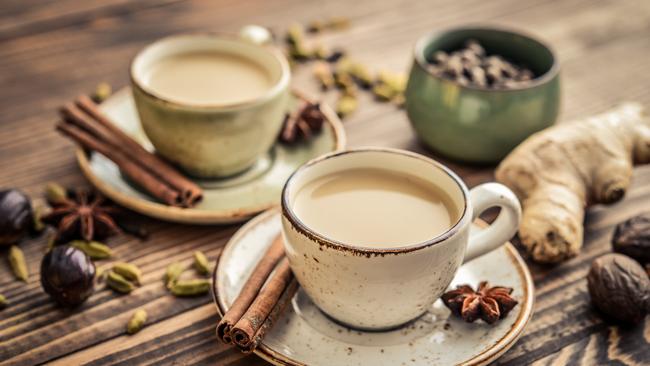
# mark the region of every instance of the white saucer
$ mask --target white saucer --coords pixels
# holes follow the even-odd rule
[[[534,297],[534,289],[531,275],[525,263],[511,244],[507,243],[502,247],[461,267],[451,286],[467,282],[474,287],[483,279],[495,285],[513,287],[513,296],[520,302],[507,317],[491,326],[480,321],[470,324],[452,316],[439,299],[423,317],[406,326],[386,332],[364,332],[341,326],[322,314],[300,289],[292,301],[292,306],[287,308],[255,353],[275,365],[374,365],[482,365],[493,361],[513,345],[532,316]],[[215,272],[214,295],[218,310],[221,315],[229,308],[265,249],[280,232],[280,210],[272,209],[259,215],[245,225],[233,236],[224,249]]]

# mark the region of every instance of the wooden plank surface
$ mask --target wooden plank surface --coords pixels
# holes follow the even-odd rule
[[[623,100],[638,100],[650,108],[650,74],[645,69],[650,56],[650,3],[627,0],[505,1],[460,0],[456,1],[318,1],[276,0],[270,1],[60,0],[56,1],[10,0],[0,4],[0,187],[18,187],[36,198],[45,182],[52,180],[68,185],[86,185],[75,163],[72,145],[52,131],[56,107],[80,93],[91,91],[100,80],[119,87],[128,84],[127,66],[138,49],[159,37],[180,32],[208,30],[234,32],[243,24],[262,24],[280,32],[291,22],[305,22],[319,17],[349,15],[353,26],[347,31],[323,36],[323,43],[345,47],[351,56],[377,69],[408,70],[413,43],[422,34],[456,25],[478,22],[516,27],[536,34],[554,46],[562,63],[563,100],[562,121],[605,110]],[[218,318],[209,298],[175,299],[166,292],[160,280],[166,264],[176,260],[189,261],[193,250],[201,249],[213,260],[238,226],[210,227],[175,225],[149,220],[145,221],[153,236],[145,243],[125,236],[109,240],[117,259],[135,262],[145,273],[142,287],[129,296],[121,296],[101,287],[79,309],[65,310],[55,307],[40,288],[38,269],[46,245],[44,237],[22,243],[31,272],[28,284],[15,282],[6,265],[0,265],[0,291],[12,304],[0,313],[0,364],[17,365],[45,363],[63,364],[206,364],[257,365],[265,362],[253,356],[245,357],[217,343],[212,333]],[[609,207],[594,207],[587,215],[585,248],[579,257],[555,267],[532,266],[537,289],[535,315],[521,340],[497,362],[504,364],[641,364],[650,362],[650,320],[635,328],[622,328],[603,322],[589,304],[584,277],[592,259],[610,250],[609,241],[614,224],[650,208],[650,167],[636,169],[633,185],[624,201]],[[351,146],[374,145],[398,147],[436,156],[417,144],[404,113],[388,105],[375,104],[368,98],[345,124]],[[148,310],[151,325],[134,337],[124,335],[124,322],[138,306]],[[473,167],[447,162],[472,186],[492,179],[492,167]],[[295,85],[311,92],[317,91],[306,70],[297,70]]]

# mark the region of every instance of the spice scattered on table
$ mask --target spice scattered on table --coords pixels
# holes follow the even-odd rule
[[[8,306],[8,302],[5,296],[1,294],[0,295],[0,310],[6,308]]]
[[[115,291],[120,293],[127,294],[131,292],[136,289],[136,284],[128,279],[112,270],[107,273],[105,281],[107,286]]]
[[[43,289],[56,301],[61,305],[69,307],[78,305],[87,299],[92,293],[94,289],[95,265],[87,255],[81,251],[73,247],[66,245],[61,245],[53,248],[45,254],[41,262],[40,277]]]
[[[285,39],[287,46],[287,54],[294,63],[301,64],[314,62],[313,71],[314,78],[325,92],[336,88],[339,93],[336,104],[336,111],[340,118],[344,119],[355,112],[358,108],[358,88],[372,92],[377,102],[391,102],[398,107],[402,107],[404,103],[404,91],[406,84],[406,76],[402,74],[383,72],[376,74],[365,65],[345,56],[347,52],[339,48],[331,50],[319,43],[315,43],[306,34],[304,27],[299,24],[292,24],[287,30]],[[331,18],[341,20],[331,21],[325,21],[317,20],[310,23],[307,29],[308,33],[315,34],[327,30],[341,30],[347,28],[351,22],[346,18]],[[390,83],[384,76],[391,74]],[[341,24],[336,26],[332,24]]]
[[[12,245],[9,250],[8,258],[9,258],[10,265],[16,278],[26,283],[29,276],[28,269],[25,259],[23,251],[16,245]]]
[[[466,41],[463,48],[449,52],[438,50],[430,56],[428,70],[435,75],[451,80],[463,86],[471,86],[480,88],[499,89],[509,89],[523,87],[529,85],[535,76],[531,70],[522,65],[518,65],[502,56],[496,55],[489,55],[484,48],[478,41],[471,39]]]
[[[112,89],[111,85],[105,82],[102,82],[97,85],[95,90],[92,96],[93,101],[97,103],[101,103],[110,97],[112,93]]]
[[[644,269],[634,260],[624,255],[614,253],[604,255],[594,260],[587,277],[589,293],[593,303],[601,312],[611,318],[621,322],[634,324],[642,322],[650,307],[650,279]]]
[[[190,279],[186,280],[176,280],[171,286],[169,290],[173,295],[181,297],[190,297],[203,295],[208,293],[210,286],[210,281],[207,279]]]
[[[211,268],[208,260],[206,256],[203,252],[199,251],[195,251],[194,254],[194,267],[197,271],[198,273],[202,275],[206,275],[210,273]]]
[[[518,304],[518,301],[511,297],[512,288],[504,287],[500,286],[490,287],[487,281],[482,281],[475,292],[470,285],[460,285],[454,290],[449,291],[443,294],[441,298],[446,306],[451,310],[454,315],[459,316],[467,322],[473,322],[479,318],[489,324],[494,324],[497,320],[502,319]]]
[[[167,266],[164,279],[166,287],[170,289],[180,276],[184,272],[185,268],[183,264],[178,262],[173,262]]]
[[[324,123],[326,118],[320,108],[320,104],[309,100],[302,100],[300,106],[294,111],[286,116],[282,130],[279,137],[280,141],[286,144],[291,144],[300,141],[308,140],[315,134],[320,132]]]
[[[576,121],[559,124],[532,135],[510,153],[497,168],[495,174],[497,180],[512,189],[522,203],[522,217],[519,229],[519,237],[523,246],[536,262],[556,263],[577,255],[583,243],[583,227],[585,208],[589,205],[600,203],[608,204],[621,200],[630,184],[633,164],[650,164],[650,118],[644,115],[642,107],[635,103],[626,103],[605,113]]]
[[[650,264],[650,211],[631,218],[617,225],[612,240],[613,247],[614,251],[628,256],[636,260],[642,264]]]
[[[21,239],[27,235],[33,224],[32,209],[31,201],[28,196],[16,189],[0,190],[0,246],[5,245],[17,244]]]
[[[112,256],[112,252],[111,248],[106,245],[96,241],[74,240],[67,244],[82,251],[87,255],[93,260],[100,260],[109,258]]]
[[[127,333],[131,335],[136,333],[140,331],[144,326],[147,319],[147,315],[146,311],[142,309],[139,309],[135,311],[127,324]]]
[[[140,285],[142,276],[141,270],[135,265],[130,263],[122,262],[117,262],[112,266],[112,271],[120,275],[126,279],[133,282],[137,285]]]

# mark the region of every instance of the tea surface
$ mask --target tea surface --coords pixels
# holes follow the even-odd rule
[[[146,78],[147,85],[162,96],[178,102],[190,104],[209,104],[224,105],[244,102],[256,99],[264,95],[273,85],[270,75],[263,67],[246,58],[226,53],[213,51],[202,51],[200,52],[190,52],[173,55],[157,61],[151,68]]]
[[[296,195],[293,207],[296,214],[303,223],[316,232],[326,237],[349,245],[373,248],[385,248],[406,246],[430,240],[448,230],[458,219],[459,211],[449,196],[434,185],[414,176],[381,169],[364,168],[347,170],[320,177],[306,184]]]

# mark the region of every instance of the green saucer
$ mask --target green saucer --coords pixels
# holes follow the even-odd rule
[[[102,155],[94,152],[90,157],[81,149],[77,149],[77,159],[83,173],[96,188],[116,203],[145,215],[168,221],[197,224],[221,224],[245,221],[260,212],[279,204],[280,194],[285,181],[296,168],[311,159],[326,153],[344,148],[346,138],[341,122],[331,108],[323,104],[322,109],[328,119],[322,131],[309,141],[290,146],[278,143],[250,169],[233,177],[212,180],[194,179],[204,190],[204,199],[193,208],[182,208],[172,207],[161,203],[141,190],[122,175],[117,165]],[[149,150],[153,152],[153,147],[142,130],[133,101],[130,88],[124,88],[112,96],[101,105],[101,110],[119,127]]]

